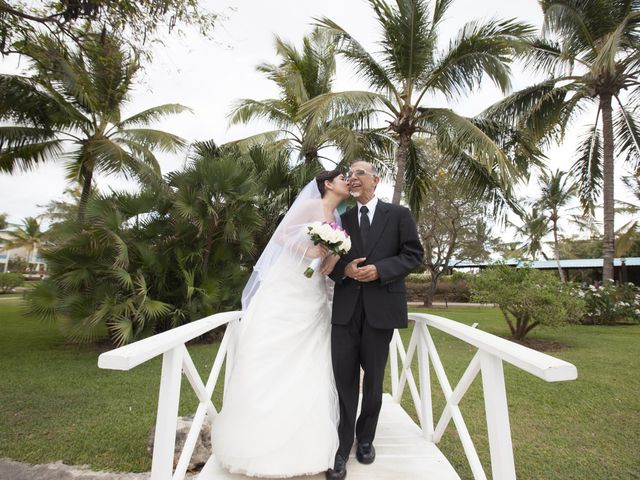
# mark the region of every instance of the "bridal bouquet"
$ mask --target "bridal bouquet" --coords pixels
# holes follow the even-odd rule
[[[322,244],[327,247],[330,252],[337,255],[345,254],[351,249],[351,241],[348,234],[341,226],[334,222],[329,223],[325,222],[316,222],[308,226],[308,234],[314,245]],[[305,270],[304,274],[307,278],[311,278],[316,269],[320,266],[323,258],[315,258],[309,267]]]

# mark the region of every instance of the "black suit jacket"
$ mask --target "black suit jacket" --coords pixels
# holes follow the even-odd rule
[[[402,206],[391,204],[378,200],[370,230],[366,250],[363,248],[358,218],[359,213],[355,207],[348,210],[341,216],[343,228],[349,233],[352,241],[352,249],[339,260],[330,276],[335,281],[332,316],[332,324],[345,325],[351,320],[359,294],[362,293],[364,310],[368,323],[375,328],[386,329],[403,328],[407,326],[407,305],[404,278],[422,262],[423,252],[416,226],[409,210]],[[375,264],[379,275],[379,280],[361,283],[344,276],[344,270],[347,264],[355,258],[367,257],[363,265]]]

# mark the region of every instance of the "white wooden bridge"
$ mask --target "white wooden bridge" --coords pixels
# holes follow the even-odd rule
[[[410,313],[408,318],[416,324],[406,350],[398,331],[394,333],[390,348],[391,392],[385,394],[375,442],[377,456],[374,465],[361,465],[353,458],[347,463],[348,479],[391,479],[460,480],[459,476],[437,446],[450,422],[454,424],[460,439],[474,479],[512,480],[516,478],[502,362],[509,363],[547,382],[567,381],[578,378],[576,368],[571,364],[452,320],[429,314]],[[225,333],[206,382],[201,379],[185,346],[186,342],[239,318],[242,312],[228,312],[215,315],[102,354],[98,362],[100,369],[129,370],[159,355],[163,355],[152,467],[152,480],[183,480],[203,423],[210,420],[218,413],[211,399],[224,364],[226,372],[230,370],[230,360],[233,356],[233,343]],[[475,378],[481,372],[491,464],[489,477],[481,463],[458,405]],[[465,342],[477,350],[457,385],[451,386],[431,334],[435,328]],[[196,393],[199,405],[175,471],[173,463],[182,372]],[[198,480],[209,480],[246,478],[221,471],[212,456],[198,476]],[[432,405],[432,383],[439,385],[447,402],[436,424]],[[408,387],[420,421],[418,426],[400,405],[403,391]],[[417,355],[418,380],[413,377],[412,362]],[[431,368],[435,374],[437,383],[430,380]]]

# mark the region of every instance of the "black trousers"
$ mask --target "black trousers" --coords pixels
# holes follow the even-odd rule
[[[346,459],[350,453],[355,435],[359,443],[373,442],[382,403],[383,384],[385,369],[389,351],[389,343],[393,334],[393,329],[374,329],[368,324],[362,303],[362,294],[360,294],[350,323],[346,325],[332,325],[331,341],[333,370],[339,397],[340,415],[339,430],[339,447],[337,453]],[[360,367],[364,370],[363,395],[360,414],[356,423],[356,417],[359,393]]]

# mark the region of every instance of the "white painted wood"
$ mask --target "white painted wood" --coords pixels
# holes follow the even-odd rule
[[[575,366],[567,362],[477,329],[471,327],[452,320],[430,314],[410,313],[408,318],[416,322],[420,322],[449,334],[497,357],[537,377],[549,382],[573,380],[577,378],[577,371]]]
[[[376,461],[370,465],[359,464],[352,453],[347,466],[347,480],[461,480],[445,457],[433,443],[426,440],[422,435],[422,430],[389,394],[385,394],[375,441],[376,453]],[[248,478],[240,475],[232,475],[218,467],[213,456],[196,479],[199,480],[239,480]],[[320,480],[325,478],[324,472],[314,476],[296,477],[300,480]]]
[[[414,405],[420,424],[422,424],[421,409],[421,402],[417,387],[411,368],[413,357],[417,349],[418,337],[415,332],[412,335],[405,355],[401,338],[398,339],[400,347],[399,352],[402,362],[402,371],[398,385],[398,393],[395,400],[399,403],[403,393],[405,384],[408,384]]]
[[[198,398],[199,402],[204,404],[209,414],[213,417],[218,414],[211,400],[212,393],[208,392],[196,368],[185,345],[182,346],[183,364],[183,371],[196,395]]]
[[[516,476],[511,436],[507,401],[502,362],[500,359],[486,352],[480,352],[485,407],[491,459],[492,475],[493,480],[515,480]]]
[[[456,405],[450,405],[449,409],[470,467],[475,480],[486,480],[486,475],[483,468],[476,450],[461,413],[460,408]],[[452,397],[453,391],[447,377],[438,353],[428,329],[424,329],[424,335],[427,342],[429,354],[438,380],[447,403]],[[440,427],[440,421],[434,432],[434,441],[438,444],[444,431],[444,427]]]
[[[181,373],[183,346],[179,346],[164,353],[163,357],[156,423],[151,475],[153,480],[172,480],[173,462],[181,382]]]
[[[452,407],[458,407],[459,404],[462,398],[480,371],[480,366],[479,351],[473,358],[450,396],[446,398],[446,404],[442,414],[438,422],[434,436],[434,441],[438,442],[442,437],[448,424],[452,417]]]
[[[99,356],[98,363],[99,368],[118,370],[130,370],[136,366],[185,343],[199,336],[231,321],[240,318],[241,312],[236,311],[216,314],[136,342],[104,353]]]
[[[430,374],[430,366],[429,361],[428,348],[424,331],[428,327],[420,323],[415,331],[419,334],[418,343],[418,368],[420,389],[422,429],[424,438],[429,441],[433,441],[434,426],[433,415],[432,398]]]
[[[390,365],[391,387],[391,394],[393,398],[396,398],[398,389],[399,376],[398,371],[398,343],[400,335],[397,329],[393,333],[392,339],[390,343]]]

